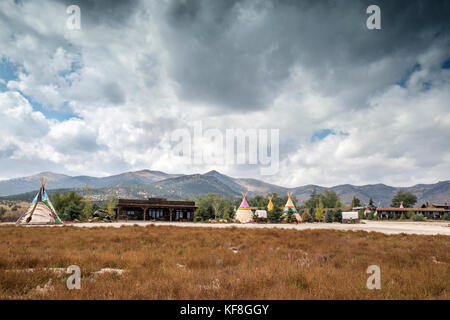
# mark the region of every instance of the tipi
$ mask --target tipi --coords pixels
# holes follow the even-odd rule
[[[247,193],[242,193],[243,199],[239,208],[236,212],[236,220],[240,221],[241,223],[245,223],[252,222],[253,220],[253,213],[249,206],[247,201],[246,198]]]
[[[288,211],[289,213],[289,209],[292,211],[297,221],[301,221],[301,219],[300,215],[297,211],[292,201],[291,196],[292,196],[292,192],[288,192],[287,195],[288,195],[288,199],[283,211],[283,216],[287,215]]]
[[[23,225],[47,225],[62,224],[62,222],[55,210],[45,190],[45,186],[48,180],[41,179],[41,186],[39,192],[34,199],[24,214],[17,220],[16,224]]]
[[[274,196],[269,194],[268,196],[269,202],[267,206],[268,211],[272,211],[274,207],[272,200],[273,197]]]

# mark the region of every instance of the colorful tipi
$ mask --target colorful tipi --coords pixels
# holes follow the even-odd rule
[[[290,209],[291,210],[297,221],[301,221],[301,218],[296,209],[292,201],[291,196],[292,196],[292,192],[288,192],[287,195],[288,195],[288,199],[283,211],[283,216],[287,215]]]
[[[240,221],[241,223],[245,223],[252,222],[253,220],[253,213],[249,206],[247,201],[246,199],[247,193],[242,193],[243,199],[239,208],[236,212],[236,220]]]
[[[47,225],[62,224],[62,222],[55,210],[45,190],[45,186],[48,180],[41,179],[41,186],[39,192],[34,199],[25,213],[17,220],[16,224],[23,225]]]
[[[288,199],[283,211],[283,214],[285,214],[291,209],[293,213],[297,213],[297,211],[293,203],[291,198],[292,194],[293,193],[289,192],[286,194],[288,195]]]
[[[269,202],[267,206],[268,211],[272,211],[274,207],[272,200],[273,197],[274,196],[269,194],[268,196]]]

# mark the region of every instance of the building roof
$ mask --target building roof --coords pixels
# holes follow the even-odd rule
[[[197,208],[194,201],[184,201],[168,200],[165,198],[150,198],[146,200],[142,199],[123,199],[119,198],[117,205],[122,207],[131,206],[144,206],[156,208]]]
[[[387,207],[389,208],[377,208],[377,211],[388,211],[407,212],[411,211],[422,212],[445,212],[450,211],[450,210],[446,210],[442,208],[391,208]]]

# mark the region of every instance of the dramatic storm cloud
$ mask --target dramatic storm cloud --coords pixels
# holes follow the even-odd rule
[[[369,30],[366,26],[368,1],[290,1],[286,0],[208,1],[193,0],[175,1],[7,1],[0,2],[0,161],[0,178],[10,178],[48,170],[71,174],[105,175],[146,168],[174,173],[195,173],[215,169],[234,176],[259,178],[287,186],[318,184],[322,185],[379,183],[409,185],[450,179],[450,5],[448,1],[376,1],[381,10],[381,30]],[[190,128],[195,121],[201,121],[203,127],[224,130],[234,128],[280,129],[280,169],[274,176],[261,176],[258,165],[227,165],[187,164],[174,158],[171,137],[176,129]],[[81,9],[81,30],[71,30],[66,26],[67,6],[76,4]],[[214,152],[215,144],[205,139],[200,147],[204,152]]]

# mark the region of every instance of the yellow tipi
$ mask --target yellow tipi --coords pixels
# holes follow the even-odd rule
[[[268,211],[272,211],[274,207],[272,200],[273,197],[274,196],[269,194],[268,196],[269,202],[267,206]]]

